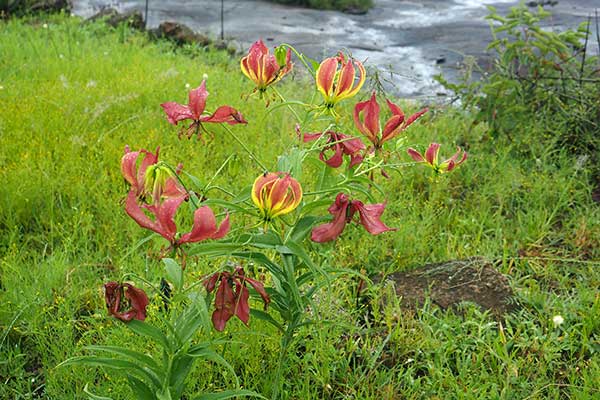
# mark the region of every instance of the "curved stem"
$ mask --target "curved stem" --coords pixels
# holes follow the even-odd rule
[[[269,170],[265,166],[249,149],[236,135],[227,125],[223,124],[222,123],[223,128],[237,141],[253,160],[264,171],[268,171]]]
[[[301,124],[301,120],[299,116],[296,111],[292,108],[290,104],[286,102],[286,100],[280,92],[274,87],[272,87],[272,89],[275,93],[287,107],[294,116],[297,122]]]
[[[178,182],[184,189],[189,195],[191,191],[187,186],[175,169],[170,165],[167,163],[162,164],[165,165],[171,172]],[[197,210],[200,206],[194,197],[195,196],[189,196],[189,198],[192,203]]]

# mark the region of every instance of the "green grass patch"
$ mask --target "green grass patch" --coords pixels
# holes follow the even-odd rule
[[[239,71],[239,62],[226,54],[193,47],[178,49],[165,42],[151,42],[143,35],[63,16],[40,19],[10,20],[0,24],[0,238],[0,398],[82,398],[86,382],[96,392],[119,400],[132,398],[124,380],[101,369],[83,367],[55,368],[89,344],[133,346],[151,354],[156,351],[106,314],[100,285],[130,271],[154,283],[163,275],[155,254],[162,243],[157,238],[150,247],[137,244],[148,235],[123,213],[123,199],[127,190],[119,169],[124,145],[152,150],[160,146],[161,158],[172,163],[185,160],[184,169],[206,183],[230,155],[234,156],[214,182],[238,192],[262,172],[221,127],[211,127],[203,139],[179,140],[175,129],[167,123],[159,104],[166,101],[187,102],[187,86],[197,87],[206,73],[209,109],[227,103],[242,111],[249,126],[232,128],[273,169],[276,156],[297,145],[293,117],[283,108],[266,108],[263,100],[239,98],[253,88]],[[284,373],[284,397],[292,399],[501,398],[557,399],[562,398],[591,399],[598,397],[600,337],[600,209],[591,199],[587,168],[554,148],[533,145],[526,154],[500,139],[492,140],[484,123],[473,127],[471,116],[456,110],[438,108],[408,131],[408,143],[422,151],[433,140],[444,144],[442,152],[449,155],[456,143],[468,149],[468,162],[435,184],[424,166],[405,168],[388,180],[379,180],[388,195],[384,221],[399,230],[376,238],[353,226],[335,243],[312,247],[327,263],[374,273],[413,269],[426,263],[479,256],[492,260],[510,279],[522,308],[501,322],[467,305],[460,316],[428,305],[416,312],[404,312],[394,303],[372,310],[377,324],[363,325],[352,293],[357,282],[345,277],[320,295],[316,311],[326,321],[317,329],[308,326],[300,333],[298,349]],[[249,329],[233,319],[224,333],[211,332],[213,338],[232,338],[237,341],[217,350],[232,365],[244,388],[269,395],[278,355],[279,337],[272,327],[254,318]],[[214,363],[195,365],[189,384],[190,394],[232,388],[233,377]],[[285,95],[307,101],[316,94],[311,83],[289,76],[279,90]],[[189,281],[215,270],[211,261],[195,260],[185,272]],[[154,322],[161,313],[152,298],[149,319]],[[382,285],[373,289],[379,296],[392,288]],[[551,320],[557,314],[566,321],[558,327]],[[402,145],[399,159],[410,162]],[[407,111],[417,111],[417,105],[405,103]]]

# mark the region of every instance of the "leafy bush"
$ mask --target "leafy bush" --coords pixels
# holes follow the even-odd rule
[[[373,0],[271,0],[278,3],[304,6],[319,9],[333,9],[345,11],[347,10],[354,9],[365,11],[373,6]]]
[[[494,39],[487,48],[496,53],[488,71],[480,71],[482,79],[472,80],[472,72],[478,68],[474,63],[465,69],[461,83],[453,84],[439,78],[444,85],[455,92],[465,108],[476,110],[476,122],[487,122],[494,137],[505,136],[508,140],[527,145],[536,143],[553,144],[577,154],[584,154],[596,158],[600,149],[600,138],[597,134],[600,128],[600,65],[597,56],[591,56],[587,49],[590,38],[589,21],[581,23],[577,29],[568,29],[560,33],[540,27],[540,21],[551,14],[540,7],[536,14],[523,5],[512,9],[506,17],[499,16],[493,7],[486,19],[490,20]]]

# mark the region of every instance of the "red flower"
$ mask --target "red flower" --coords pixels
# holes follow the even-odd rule
[[[373,143],[375,150],[381,149],[383,143],[397,136],[420,117],[429,110],[424,109],[412,115],[406,119],[404,114],[400,107],[386,99],[386,101],[392,114],[381,130],[379,117],[380,109],[374,91],[370,100],[357,103],[354,110],[354,121],[357,128],[363,134]]]
[[[239,111],[229,106],[221,106],[212,114],[204,115],[206,104],[206,100],[209,94],[206,89],[206,83],[204,79],[199,87],[190,91],[189,96],[188,105],[182,105],[175,102],[166,102],[161,105],[167,115],[168,122],[176,126],[179,121],[190,119],[194,122],[185,130],[188,137],[195,133],[200,133],[200,128],[203,123],[227,123],[231,125],[242,123],[247,123]]]
[[[225,236],[230,229],[229,216],[228,214],[218,228],[214,213],[208,206],[204,206],[197,209],[194,214],[194,219],[192,230],[188,233],[184,234],[177,240],[177,227],[174,221],[174,216],[181,203],[186,199],[183,196],[168,198],[159,203],[150,205],[144,204],[139,206],[134,189],[127,196],[125,211],[131,217],[142,227],[153,231],[159,234],[169,241],[173,247],[177,247],[185,243],[191,243],[209,239],[219,239]],[[154,221],[142,210],[142,207],[154,215]]]
[[[337,168],[341,166],[343,162],[343,155],[350,155],[350,167],[354,166],[362,162],[363,157],[360,153],[360,151],[365,149],[365,146],[360,139],[351,137],[347,135],[329,130],[324,132],[311,134],[307,133],[303,134],[303,141],[307,142],[315,140],[323,136],[329,136],[327,140],[329,146],[325,146],[319,155],[320,159],[332,168]],[[325,158],[325,150],[333,150],[334,154],[328,159]]]
[[[143,290],[139,289],[128,283],[120,284],[116,282],[107,282],[104,286],[106,304],[110,314],[122,321],[127,322],[133,319],[144,321],[146,317],[146,308],[149,302],[147,296]],[[130,309],[126,311],[121,311],[121,309],[127,307],[122,303],[123,295],[129,304]]]
[[[256,280],[246,277],[242,267],[238,265],[233,274],[227,271],[216,273],[204,281],[205,288],[210,293],[215,289],[217,282],[220,282],[215,295],[215,310],[212,315],[212,321],[216,330],[223,331],[229,319],[235,315],[247,326],[250,314],[249,302],[249,292],[246,284],[250,284],[260,295],[264,303],[266,309],[270,301],[262,283]]]
[[[358,212],[360,217],[359,222],[369,233],[376,235],[388,231],[395,230],[395,228],[391,228],[385,225],[380,219],[385,209],[385,203],[371,204],[366,205],[360,201],[356,200],[350,201],[345,194],[339,193],[336,198],[334,203],[328,209],[329,213],[333,215],[333,219],[331,222],[317,226],[312,230],[311,239],[316,242],[326,242],[336,239],[343,231],[347,223],[351,222],[356,212]]]

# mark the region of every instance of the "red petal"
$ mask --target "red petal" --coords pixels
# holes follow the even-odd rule
[[[132,285],[125,283],[124,285],[126,288],[125,293],[125,297],[130,301],[131,305],[131,309],[127,314],[131,314],[133,318],[142,321],[144,321],[146,317],[146,308],[149,303],[148,297],[142,289],[136,288]]]
[[[171,241],[171,237],[168,232],[164,231],[160,224],[156,222],[151,220],[142,210],[137,202],[137,196],[135,190],[131,190],[128,195],[125,206],[125,210],[128,215],[139,225],[143,228],[148,229],[160,234],[168,240]]]
[[[264,303],[266,309],[268,305],[270,302],[270,298],[266,292],[263,283],[254,279],[249,278],[244,276],[244,280],[250,284],[256,291],[261,297]]]
[[[337,57],[332,57],[326,59],[322,62],[317,70],[316,75],[316,84],[319,91],[328,99],[332,94],[334,80],[336,73],[338,65],[338,61]]]
[[[194,220],[191,232],[184,234],[178,242],[179,243],[191,243],[213,238],[219,238],[224,236],[229,229],[229,216],[227,216],[219,229],[217,229],[215,216],[211,208],[207,206],[202,206],[194,212]]]
[[[137,164],[137,159],[140,153],[139,151],[131,152],[127,148],[125,154],[121,160],[121,171],[125,180],[133,186],[137,186],[136,170]]]
[[[214,326],[217,331],[223,331],[228,320],[233,316],[234,300],[234,295],[228,281],[228,273],[226,277],[224,272],[215,296],[215,310],[212,315],[212,321]]]
[[[221,123],[225,122],[231,125],[241,123],[246,124],[247,122],[243,117],[241,113],[232,107],[228,106],[220,106],[211,116],[203,116],[199,118],[201,122],[214,123]]]
[[[366,101],[357,103],[354,109],[354,120],[356,128],[368,138],[373,144],[377,144],[378,139],[377,138],[378,131],[375,133],[371,132],[364,122],[362,122],[360,118],[361,113],[367,114],[366,110],[369,105],[370,101]],[[362,116],[366,119],[366,116]]]
[[[427,150],[426,151],[425,155],[425,159],[429,164],[433,166],[437,164],[440,145],[441,144],[435,143],[431,143]]]
[[[341,166],[343,162],[343,148],[337,143],[329,147],[329,149],[333,149],[334,153],[329,159],[325,159],[325,148],[320,154],[319,156],[322,162],[323,161],[329,166],[333,168],[337,168]]]
[[[174,221],[174,216],[177,210],[181,204],[185,199],[184,197],[175,197],[173,198],[169,198],[164,200],[162,204],[159,205],[155,214],[158,222],[161,226],[163,231],[167,234],[160,233],[172,242],[174,241],[175,236],[177,229],[176,225]]]
[[[238,280],[236,281],[235,306],[235,315],[246,325],[248,325],[250,315],[249,300],[249,292],[247,288]]]
[[[313,229],[311,235],[311,240],[318,242],[327,242],[336,239],[343,231],[346,225],[347,209],[350,204],[346,195],[342,193],[338,194],[334,203],[330,206],[328,210],[334,217],[332,222],[320,225]]]
[[[195,119],[191,111],[188,106],[182,105],[175,102],[168,102],[161,105],[167,115],[168,122],[176,126],[179,121],[189,119]]]
[[[216,285],[216,283],[221,276],[221,274],[217,272],[210,276],[209,278],[205,279],[203,283],[208,293],[211,293],[214,289]]]
[[[365,205],[359,201],[353,201],[352,204],[358,210],[360,217],[360,222],[370,234],[376,235],[391,230],[396,230],[395,228],[391,228],[385,225],[380,219],[385,209],[385,204],[383,203]]]
[[[387,121],[383,129],[381,143],[382,143],[394,137],[402,131],[402,127],[403,117],[398,115],[394,115]]]
[[[407,119],[405,124],[404,125],[403,129],[405,129],[423,115],[429,110],[426,108],[412,115]]]
[[[342,66],[336,87],[335,96],[336,97],[342,96],[351,91],[354,84],[355,76],[355,71],[354,66],[351,59],[346,60],[348,61],[342,62]]]
[[[405,115],[399,106],[393,103],[386,99],[386,101],[390,110],[391,111],[393,116],[397,116],[401,117],[401,120],[404,120]]]
[[[407,151],[410,156],[417,162],[427,162],[419,152],[412,148],[409,148]]]
[[[206,89],[206,83],[204,79],[201,84],[198,88],[191,90],[189,93],[188,107],[192,114],[194,120],[198,120],[204,111],[206,106],[206,100],[209,94]]]
[[[119,312],[121,296],[121,285],[117,282],[112,281],[105,284],[104,283],[105,300],[107,308],[110,314],[116,316]]]

